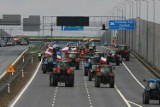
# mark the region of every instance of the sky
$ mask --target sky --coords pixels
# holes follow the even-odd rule
[[[125,11],[124,9],[124,5],[122,5],[122,3],[126,5],[127,8],[126,13],[126,14],[129,19],[129,8],[130,5],[125,0],[0,0],[0,19],[1,19],[3,14],[20,14],[22,18],[28,18],[30,14],[31,15],[40,15],[41,17],[44,16],[103,16],[107,15],[111,16],[114,12],[114,15],[117,15],[117,11],[114,7],[117,5],[121,7],[123,7],[123,11]],[[146,2],[142,1],[141,4],[141,14],[140,16],[141,18],[146,20],[147,10],[146,6],[147,8]],[[151,0],[145,0],[149,2],[149,21],[153,21],[153,1]],[[160,2],[159,0],[155,0],[156,2],[156,22],[159,23],[160,23],[160,15],[158,11],[160,10]],[[129,1],[133,1],[134,5],[134,13],[133,17],[137,16],[136,15],[136,1],[134,0],[127,0]],[[120,16],[120,11],[119,14]]]

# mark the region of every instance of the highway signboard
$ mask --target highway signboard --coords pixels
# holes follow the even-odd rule
[[[109,20],[109,29],[112,30],[134,30],[135,28],[135,21],[133,20]]]
[[[84,29],[84,27],[82,26],[62,26],[62,31],[83,31]]]

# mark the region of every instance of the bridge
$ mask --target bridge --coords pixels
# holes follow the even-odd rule
[[[30,37],[30,41],[49,41],[53,40],[58,41],[77,41],[85,39],[84,38],[84,36],[28,36]],[[91,39],[92,39],[97,42],[99,42],[101,38],[97,36],[92,36],[94,37],[90,36],[89,37],[85,37]]]

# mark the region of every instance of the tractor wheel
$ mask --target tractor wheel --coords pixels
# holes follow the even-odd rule
[[[107,60],[107,64],[108,66],[110,62],[108,58]]]
[[[74,85],[74,75],[69,75],[71,76],[68,76],[66,84],[66,86],[71,87],[75,86]]]
[[[144,92],[143,95],[143,104],[149,104],[149,92]]]
[[[53,82],[52,86],[57,86],[58,84],[58,75],[54,75],[54,73],[52,77],[53,77]]]
[[[85,68],[84,71],[84,75],[87,76],[88,76],[88,68]]]
[[[95,87],[100,87],[100,77],[95,76]]]
[[[42,65],[42,70],[45,75],[47,68],[45,64]]]
[[[109,82],[110,88],[114,88],[114,77],[110,77],[110,84]]]
[[[120,60],[118,58],[116,61],[116,65],[119,66],[120,64]]]
[[[159,100],[159,105],[160,103],[160,98]]]
[[[53,86],[53,73],[51,73],[49,77],[50,79],[50,86]]]
[[[129,61],[130,59],[129,55],[130,54],[126,55],[126,61]]]
[[[79,64],[80,63],[76,64],[76,70],[79,70]]]
[[[88,80],[91,81],[92,81],[92,73],[90,71],[88,74]]]

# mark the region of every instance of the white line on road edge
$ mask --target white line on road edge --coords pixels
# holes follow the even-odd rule
[[[124,66],[128,71],[131,75],[137,82],[143,89],[145,88],[138,80],[133,74],[130,70],[123,61],[122,63]]]
[[[28,49],[26,49],[14,62],[11,64],[14,65],[21,57]],[[6,70],[0,77],[0,80],[4,75],[5,77],[6,72]]]
[[[37,73],[39,69],[42,62],[42,59],[38,66],[35,72],[27,84],[23,89],[18,95],[14,101],[11,105],[10,107],[14,107],[15,105],[22,95],[27,89],[33,80]]]
[[[142,106],[130,101],[127,101],[130,103],[139,107],[144,107]]]
[[[123,95],[117,87],[115,84],[115,88],[120,95],[127,105],[128,107],[132,107],[131,106]]]

